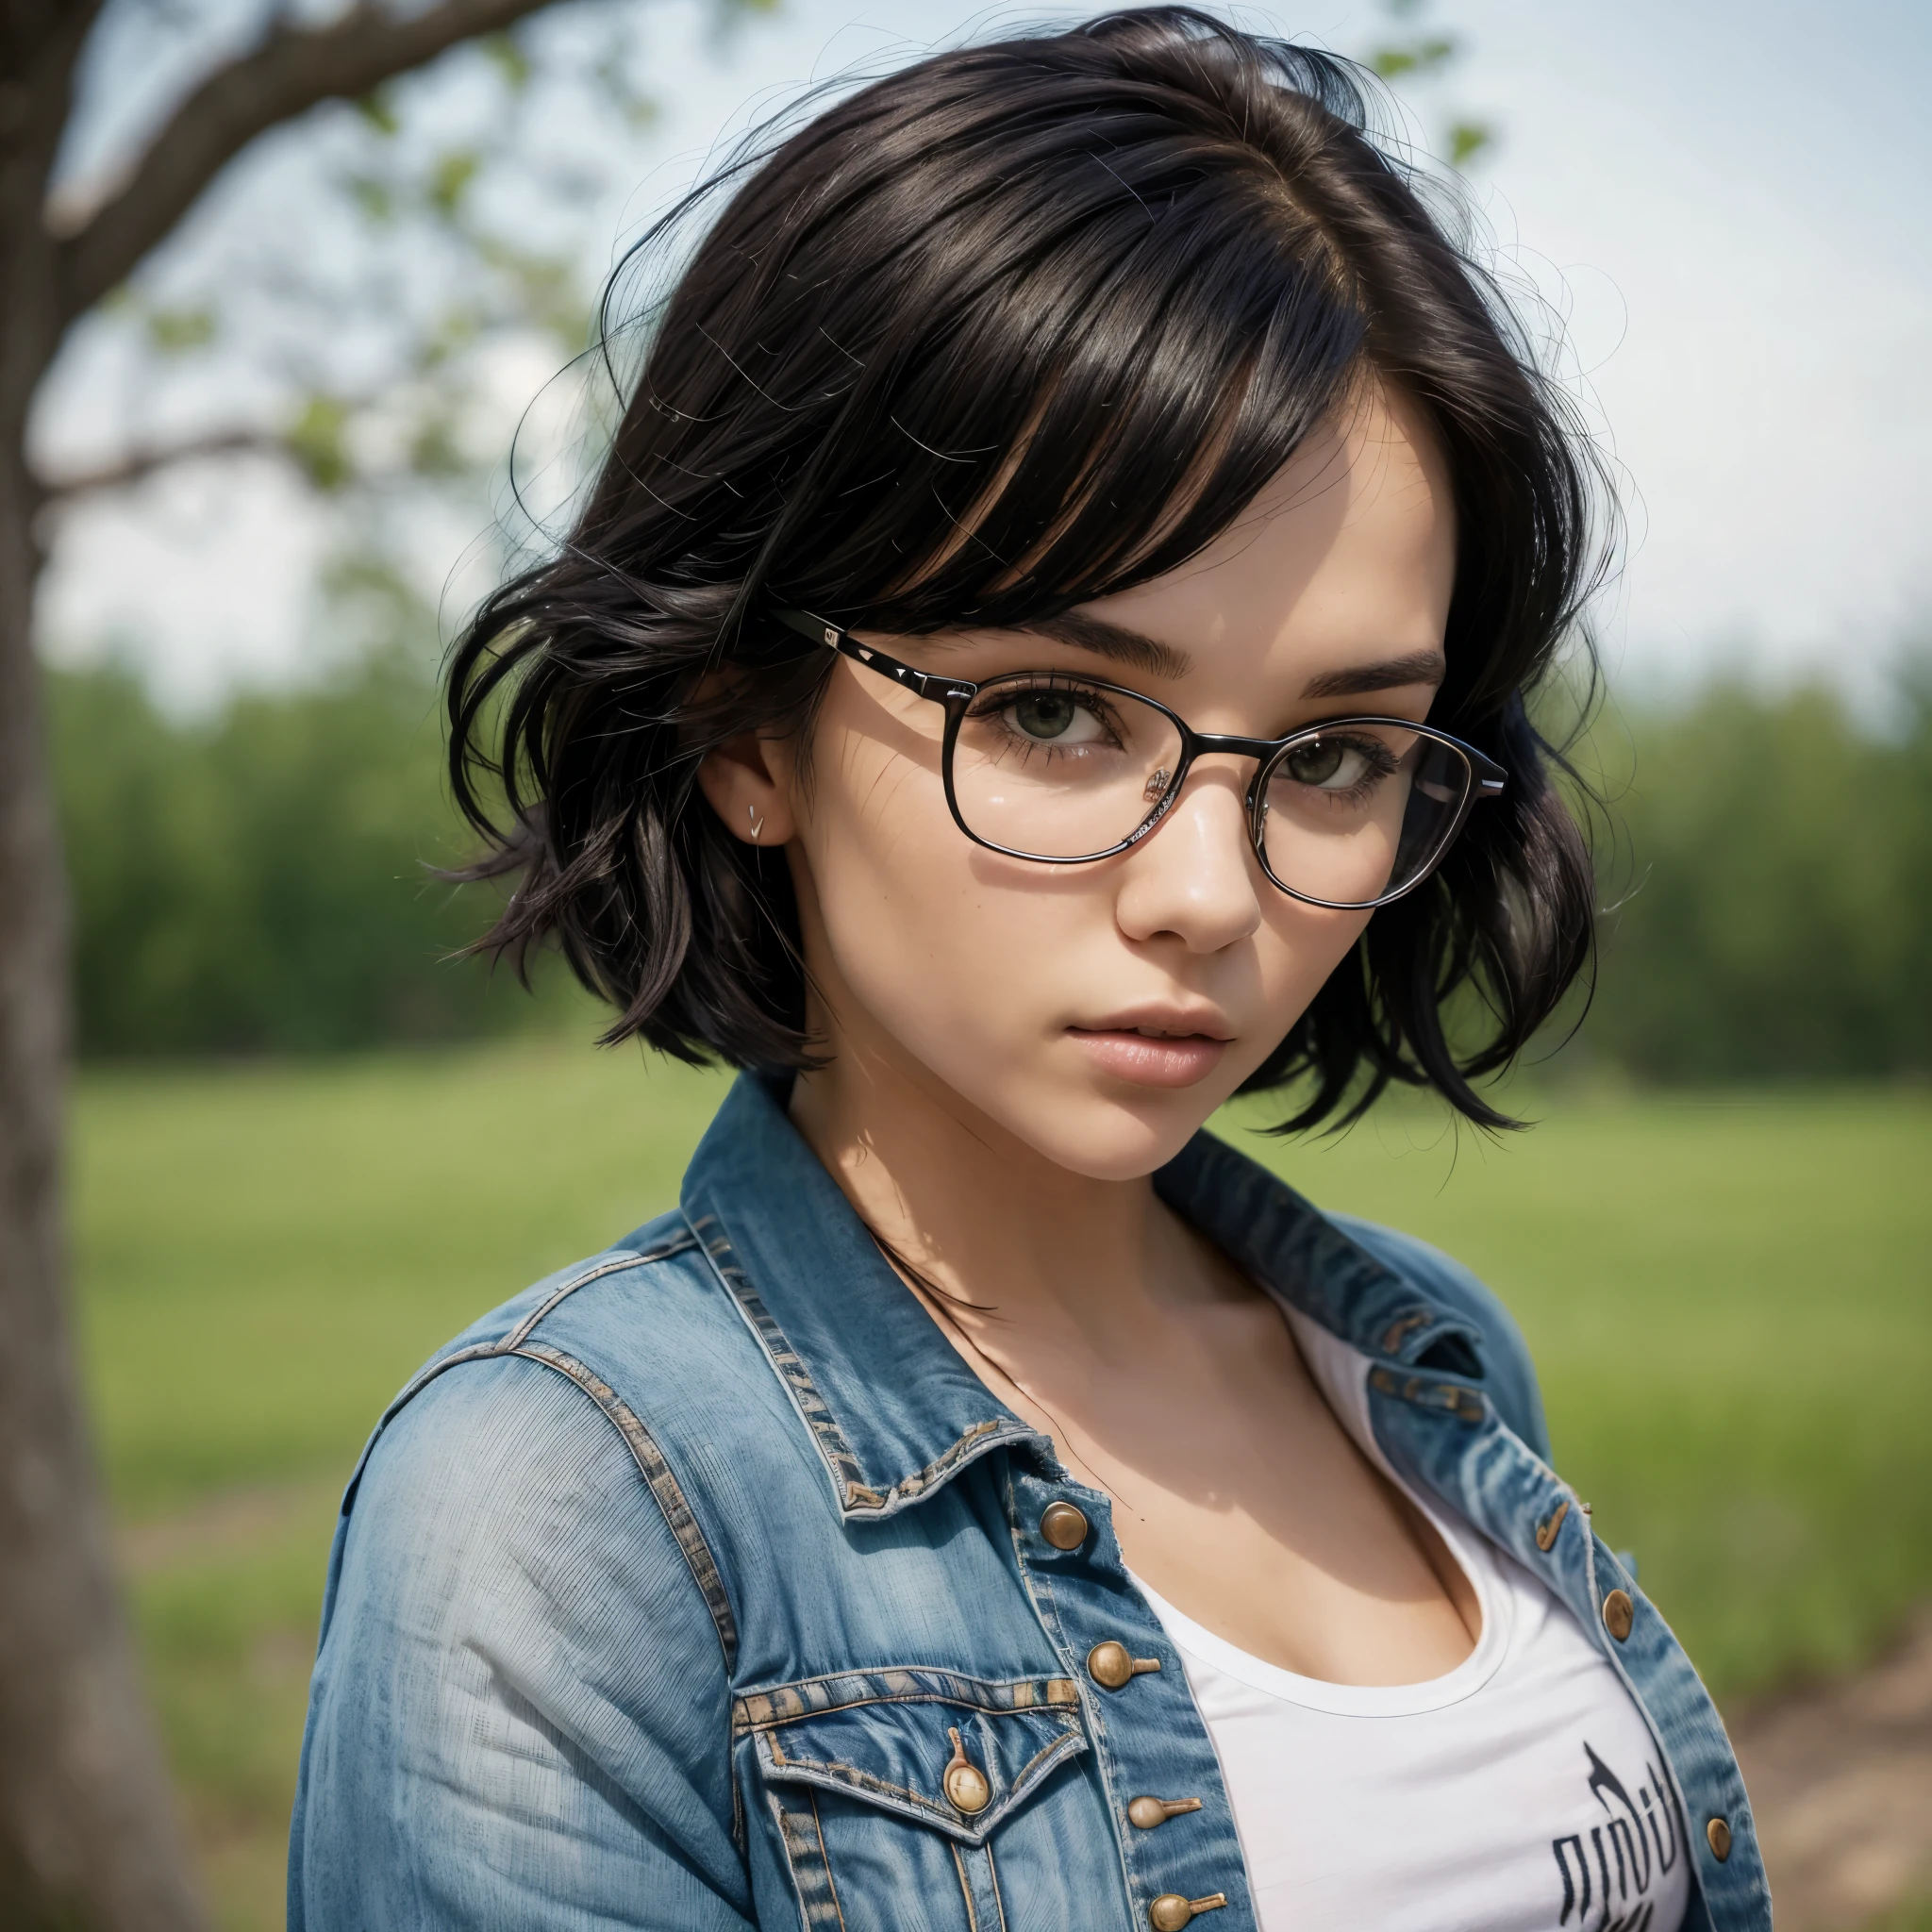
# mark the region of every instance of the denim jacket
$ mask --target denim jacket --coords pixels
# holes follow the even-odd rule
[[[1200,1918],[1198,1932],[1256,1932],[1240,1844],[1215,1754],[1176,1652],[1124,1569],[1105,1496],[1071,1477],[1048,1441],[990,1394],[896,1277],[769,1087],[741,1076],[691,1163],[679,1209],[490,1314],[426,1365],[384,1415],[346,1491],[330,1563],[293,1822],[289,1906],[294,1932],[499,1927],[908,1932],[1133,1932]],[[1205,1133],[1156,1177],[1161,1196],[1272,1292],[1366,1357],[1372,1453],[1543,1579],[1602,1647],[1645,1713],[1684,1808],[1695,1881],[1687,1929],[1768,1928],[1770,1902],[1744,1790],[1716,1710],[1665,1622],[1592,1531],[1588,1508],[1551,1469],[1541,1403],[1521,1337],[1499,1303],[1469,1274],[1411,1238],[1320,1213],[1265,1172]],[[1200,1805],[1142,1829],[1128,1807],[1144,1795]],[[1605,1899],[1578,1923],[1623,1923]]]

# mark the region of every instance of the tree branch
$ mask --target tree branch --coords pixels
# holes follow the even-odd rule
[[[131,487],[170,467],[206,458],[241,453],[293,458],[288,438],[261,429],[237,428],[186,440],[177,443],[137,447],[114,461],[90,470],[36,478],[43,506],[58,508],[80,496]]]
[[[62,320],[70,323],[125,279],[147,252],[166,236],[224,165],[256,136],[329,99],[358,99],[389,78],[425,64],[461,42],[508,26],[550,0],[443,0],[406,18],[391,18],[365,0],[358,0],[340,20],[323,28],[306,29],[276,24],[254,51],[215,71],[185,100],[137,162],[125,188],[60,245]]]

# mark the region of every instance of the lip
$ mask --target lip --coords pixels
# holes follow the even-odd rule
[[[1114,1015],[1089,1024],[1074,1024],[1065,1029],[1102,1071],[1131,1084],[1164,1089],[1185,1089],[1208,1076],[1232,1040],[1225,1024],[1212,1011],[1151,1006]]]

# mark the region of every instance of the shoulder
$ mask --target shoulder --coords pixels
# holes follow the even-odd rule
[[[532,1924],[620,1924],[641,1883],[686,1894],[676,1924],[742,1924],[731,1899],[742,1890],[727,1761],[730,1618],[714,1582],[694,1569],[695,1549],[608,1413],[538,1357],[500,1351],[469,1356],[421,1384],[378,1432],[345,1505],[331,1564],[299,1775],[290,1874],[310,1926],[476,1924],[498,1916],[508,1885],[528,1885],[542,1897]]]
[[[1533,1360],[1521,1328],[1501,1299],[1471,1270],[1436,1247],[1408,1233],[1345,1214],[1330,1213],[1324,1217],[1380,1263],[1464,1317],[1476,1331],[1484,1382],[1500,1413],[1514,1432],[1546,1462],[1550,1455],[1547,1426]]]
[[[427,1407],[449,1433],[469,1411],[494,1417],[523,1380],[475,1374],[475,1366],[513,1357],[560,1374],[622,1431],[623,1392],[654,1397],[675,1414],[711,1391],[721,1361],[740,1373],[750,1338],[729,1294],[724,1291],[698,1236],[681,1214],[674,1212],[641,1227],[611,1247],[557,1271],[472,1323],[423,1364],[386,1409],[364,1453],[364,1468],[410,1412]]]
[[[730,1574],[729,1530],[744,1488],[826,1491],[825,1473],[794,1421],[785,1389],[688,1222],[675,1213],[541,1281],[480,1319],[428,1359],[391,1403],[375,1428],[343,1500],[349,1556],[384,1568],[386,1547],[433,1546],[441,1563],[501,1564],[526,1579],[569,1574],[588,1552],[624,1542],[644,1557],[636,1574],[683,1617],[694,1610],[713,1664],[732,1648],[731,1617],[720,1574]]]

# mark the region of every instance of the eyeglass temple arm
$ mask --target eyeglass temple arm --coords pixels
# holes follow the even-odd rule
[[[924,673],[854,639],[845,629],[811,612],[784,607],[774,613],[788,628],[815,643],[850,658],[914,691],[919,695],[941,703],[954,697],[971,699],[979,688],[966,681]],[[1474,748],[1452,740],[1471,763],[1476,783],[1472,800],[1500,796],[1507,788],[1507,775],[1504,768]],[[1232,751],[1262,758],[1277,748],[1275,741],[1211,734],[1195,734],[1199,750]]]
[[[951,698],[971,699],[979,687],[966,681],[920,671],[871,646],[864,645],[839,625],[803,609],[779,608],[774,613],[781,624],[807,639],[891,677],[922,697],[943,703]]]

